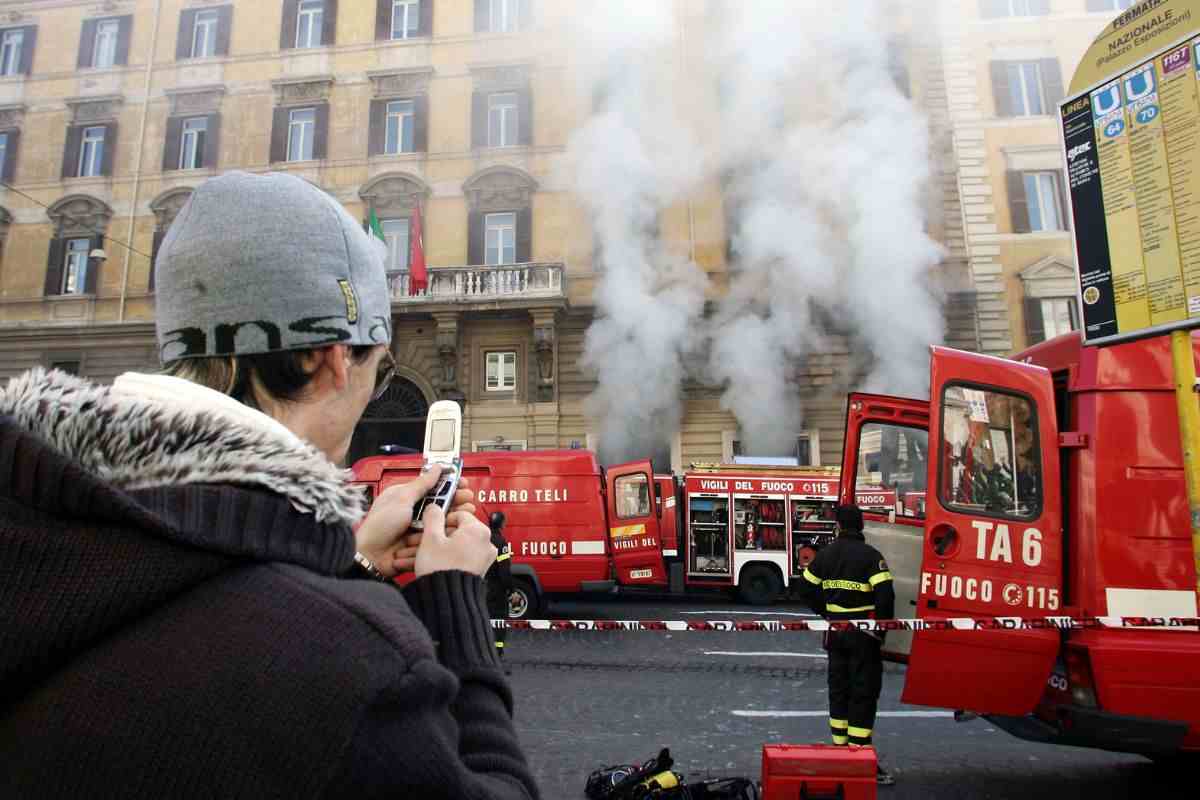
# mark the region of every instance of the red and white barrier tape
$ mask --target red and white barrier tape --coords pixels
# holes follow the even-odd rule
[[[582,631],[651,631],[674,632],[702,631],[746,632],[841,631],[853,629],[868,631],[977,631],[1058,629],[1063,630],[1120,629],[1159,629],[1194,630],[1200,626],[1200,617],[1114,617],[1110,616],[1077,618],[1062,616],[1048,616],[1039,618],[1001,617],[929,619],[856,620],[836,621],[817,620],[803,621],[760,620],[750,621],[726,620],[698,620],[676,621],[642,620],[490,620],[494,629],[553,631],[577,630]]]

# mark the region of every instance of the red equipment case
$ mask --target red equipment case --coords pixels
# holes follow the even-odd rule
[[[876,800],[876,787],[877,756],[873,747],[821,745],[764,745],[762,768],[762,800]]]

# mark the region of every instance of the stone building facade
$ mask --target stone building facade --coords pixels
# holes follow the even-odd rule
[[[595,428],[584,407],[596,379],[580,365],[585,334],[593,318],[594,240],[581,205],[572,198],[561,167],[569,136],[590,112],[590,99],[571,89],[569,47],[556,35],[573,3],[530,0],[19,0],[0,2],[0,233],[0,380],[35,365],[58,366],[100,380],[156,365],[152,258],[172,221],[196,184],[227,169],[288,171],[319,185],[365,221],[375,212],[390,243],[398,382],[368,413],[353,449],[360,456],[385,443],[418,444],[424,411],[435,398],[456,398],[464,403],[464,442],[476,449],[595,446]],[[1005,175],[1058,168],[1051,116],[1001,114],[990,82],[997,61],[1060,59],[1064,76],[1105,20],[1089,0],[1051,0],[1049,22],[1006,12],[1040,11],[1038,0],[981,3],[939,0],[935,16],[892,2],[906,88],[929,115],[937,159],[930,231],[946,245],[947,341],[956,346],[1004,354],[1025,343],[1023,309],[1031,298],[1056,298],[1072,259],[1066,233],[1020,233]],[[848,347],[833,337],[828,351],[799,365],[797,391],[809,411],[798,451],[811,464],[835,464],[840,453]],[[660,214],[658,235],[697,262],[719,292],[727,279],[727,240],[720,182]],[[719,387],[687,385],[681,429],[671,436],[670,466],[730,458],[738,445],[737,423],[719,404]],[[427,293],[409,295],[405,256],[412,213],[420,208],[431,281]],[[671,0],[683,30],[708,25],[711,0]]]

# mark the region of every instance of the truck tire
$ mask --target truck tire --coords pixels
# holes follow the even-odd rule
[[[509,619],[528,619],[535,618],[541,611],[541,599],[534,584],[529,578],[518,577],[513,580],[513,586],[509,596]]]
[[[782,590],[782,582],[776,570],[766,565],[752,565],[747,567],[741,572],[738,588],[738,593],[742,602],[751,605],[773,605]]]

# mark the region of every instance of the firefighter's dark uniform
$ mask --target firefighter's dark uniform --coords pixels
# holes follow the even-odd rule
[[[493,619],[507,619],[509,611],[509,597],[513,585],[511,573],[512,548],[503,535],[504,514],[500,512],[492,513],[489,523],[492,544],[497,548],[498,554],[497,558],[485,575],[486,600],[489,616]],[[503,657],[506,637],[506,629],[493,629],[498,656]]]
[[[803,595],[815,611],[830,621],[867,618],[890,619],[894,614],[894,591],[888,567],[880,552],[866,543],[862,531],[843,529],[833,543],[819,551],[804,573]],[[831,735],[835,745],[870,745],[878,698],[882,687],[882,635],[852,630],[828,633],[828,682]]]

